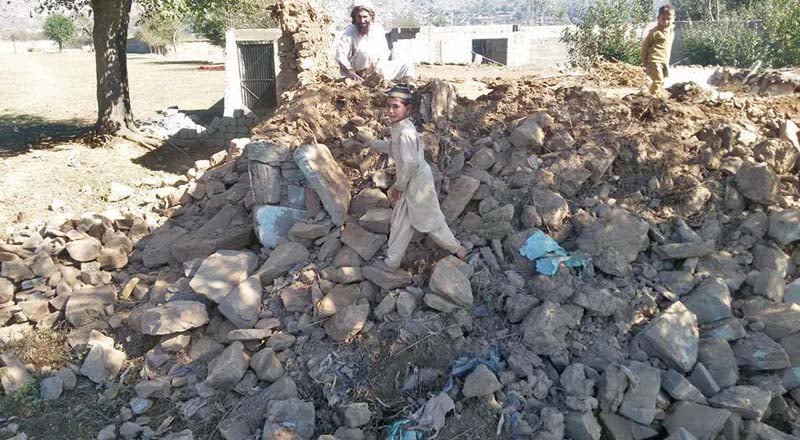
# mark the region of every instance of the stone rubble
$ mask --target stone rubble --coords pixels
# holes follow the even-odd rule
[[[388,273],[374,264],[385,252],[391,209],[385,190],[392,170],[377,156],[349,140],[360,129],[375,131],[377,90],[312,80],[318,29],[287,31],[311,16],[297,2],[280,1],[286,35],[279,56],[306,59],[295,66],[307,90],[295,89],[272,118],[255,126],[252,139],[238,139],[167,188],[146,209],[90,214],[20,230],[0,244],[0,335],[2,347],[23,341],[31,330],[64,327],[80,362],[57,370],[25,364],[8,349],[0,353],[0,377],[5,395],[37,382],[41,399],[66,399],[89,384],[104,401],[123,401],[119,413],[96,437],[193,439],[192,428],[205,420],[219,420],[219,434],[227,440],[253,438],[381,438],[385,425],[411,415],[448,383],[448,367],[462,354],[479,360],[468,373],[454,377],[446,395],[457,402],[453,414],[442,415],[446,426],[461,426],[465,414],[488,428],[470,436],[546,439],[685,439],[794,438],[800,431],[800,249],[800,191],[795,177],[797,157],[790,149],[797,125],[765,110],[748,110],[746,126],[664,116],[677,129],[667,131],[647,115],[650,97],[609,98],[578,88],[542,88],[521,82],[491,92],[480,104],[490,125],[477,127],[449,101],[448,83],[414,88],[422,112],[422,128],[446,220],[469,252],[464,261],[448,255],[425,237],[414,237],[401,271]],[[543,230],[585,265],[578,270],[561,266],[553,277],[539,274],[518,250],[536,230]],[[155,409],[172,402],[181,428],[155,426]],[[670,149],[678,156],[697,150],[697,161],[667,157]],[[324,110],[358,101],[364,106],[339,112]],[[496,345],[501,359],[496,363],[483,360]],[[632,126],[643,131],[635,136],[621,134]],[[682,109],[676,100],[662,104]],[[263,185],[251,188],[254,175]]]

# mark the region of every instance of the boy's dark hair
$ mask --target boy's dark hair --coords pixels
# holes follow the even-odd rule
[[[387,94],[387,97],[391,97],[400,99],[405,105],[410,105],[412,101],[413,97],[410,89],[407,85],[403,84],[397,84],[391,88]]]
[[[666,4],[666,5],[661,6],[658,11],[658,17],[662,17],[660,16],[665,15],[675,12],[675,8],[671,5],[670,4]]]
[[[371,9],[365,6],[356,6],[352,8],[351,13],[351,21],[354,25],[356,22],[356,16],[361,13],[359,12],[365,11],[369,14],[371,19],[374,20],[375,14],[375,12]]]

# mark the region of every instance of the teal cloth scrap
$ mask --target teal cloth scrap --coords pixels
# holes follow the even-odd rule
[[[541,231],[537,231],[527,239],[525,243],[520,249],[520,254],[530,260],[535,262],[537,271],[542,274],[552,276],[556,273],[560,264],[564,263],[567,267],[576,268],[586,267],[584,259],[579,256],[571,255],[564,250],[553,238]]]

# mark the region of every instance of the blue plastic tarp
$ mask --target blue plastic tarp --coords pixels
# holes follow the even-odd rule
[[[584,267],[585,263],[583,258],[579,256],[570,255],[551,237],[541,231],[537,231],[527,239],[525,243],[520,249],[520,254],[530,260],[535,262],[536,270],[540,273],[553,276],[557,271],[560,264],[563,263],[568,267],[577,268]]]

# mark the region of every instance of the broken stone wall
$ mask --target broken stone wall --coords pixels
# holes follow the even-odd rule
[[[333,42],[333,36],[330,31],[331,19],[322,12],[322,8],[313,0],[280,0],[275,3],[274,15],[284,35],[278,40],[278,48],[281,67],[277,80],[278,90],[289,90],[297,85],[304,86],[314,81],[320,75],[334,75],[334,64],[329,52]]]

